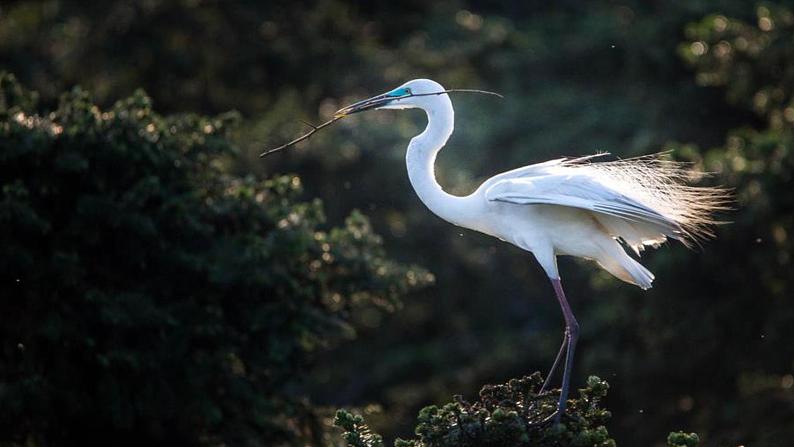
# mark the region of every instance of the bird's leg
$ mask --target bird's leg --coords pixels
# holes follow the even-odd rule
[[[558,409],[555,416],[555,423],[559,421],[566,408],[570,382],[570,377],[573,364],[573,360],[575,349],[579,334],[579,326],[568,303],[562,288],[560,279],[552,279],[551,281],[562,310],[566,325],[567,353],[564,366],[561,390],[558,405]]]
[[[538,394],[542,394],[546,391],[549,386],[551,379],[554,374],[567,347],[568,343],[568,338],[567,333],[563,339],[561,346],[555,359]]]

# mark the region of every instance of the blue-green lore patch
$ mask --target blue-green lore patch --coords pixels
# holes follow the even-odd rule
[[[411,89],[409,88],[398,88],[387,94],[387,96],[392,97],[399,97],[406,96],[411,94]]]

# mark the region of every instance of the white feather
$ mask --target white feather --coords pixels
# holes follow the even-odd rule
[[[597,213],[597,218],[614,236],[622,239],[638,254],[646,245],[659,246],[668,236],[687,243],[691,240],[712,234],[710,228],[715,222],[710,215],[715,211],[725,209],[725,191],[717,188],[692,187],[685,183],[691,175],[686,164],[663,159],[661,154],[608,162],[589,162],[592,158],[608,154],[573,159],[565,159],[528,166],[497,176],[484,185],[487,200],[524,204],[548,204],[581,208]]]

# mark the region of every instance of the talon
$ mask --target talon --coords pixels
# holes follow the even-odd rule
[[[550,423],[558,424],[559,422],[560,411],[558,410],[553,413],[540,421],[529,423],[527,427],[537,427],[546,425]]]

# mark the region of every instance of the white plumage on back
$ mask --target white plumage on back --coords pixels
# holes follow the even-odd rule
[[[709,213],[723,206],[724,192],[718,189],[691,187],[683,183],[690,174],[685,164],[664,160],[662,154],[608,162],[590,162],[594,158],[609,155],[605,153],[576,159],[560,159],[529,166],[497,176],[484,184],[486,200],[524,205],[543,204],[573,207],[591,211],[611,236],[623,240],[637,255],[648,245],[656,247],[669,236],[686,244],[698,237],[710,234],[710,227],[714,222]]]

